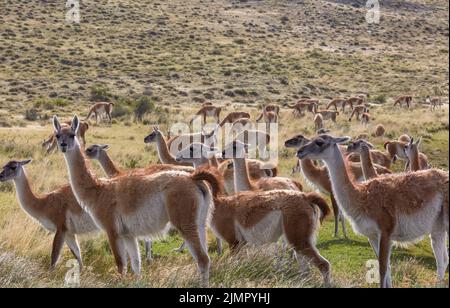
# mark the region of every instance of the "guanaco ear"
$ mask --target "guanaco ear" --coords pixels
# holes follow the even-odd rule
[[[370,149],[374,149],[376,147],[374,145],[368,142],[365,142],[365,143]]]
[[[53,124],[55,131],[55,132],[59,132],[61,130],[61,126],[59,121],[56,115],[54,115],[53,118]]]
[[[75,115],[72,120],[71,128],[73,132],[77,133],[79,128],[80,123],[79,120],[78,116],[76,115]]]
[[[106,145],[101,145],[101,148],[106,151],[110,149],[110,145],[104,144]]]
[[[22,166],[26,165],[32,162],[32,159],[28,159],[26,160],[21,161],[18,163]]]
[[[333,142],[337,144],[341,144],[349,142],[349,141],[353,139],[352,138],[348,136],[343,136],[345,137],[338,137],[333,139]]]
[[[422,141],[422,137],[421,137],[417,140],[416,145],[420,145],[421,141]]]

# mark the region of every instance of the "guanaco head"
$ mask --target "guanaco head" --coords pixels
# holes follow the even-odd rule
[[[14,160],[7,163],[3,168],[0,174],[0,182],[4,182],[8,181],[13,180],[20,177],[22,175],[23,171],[23,166],[24,166],[28,164],[33,160],[29,159],[28,160],[20,161],[16,161]]]
[[[89,159],[98,160],[102,154],[103,153],[111,148],[110,147],[109,145],[102,145],[94,144],[96,145],[92,145],[85,150],[85,153],[86,155]]]
[[[404,152],[407,157],[411,160],[413,156],[418,154],[419,152],[419,146],[421,142],[422,138],[420,138],[415,142],[414,143],[414,138],[411,137],[410,142],[404,146]]]
[[[79,127],[79,120],[77,116],[74,116],[70,126],[61,126],[61,125],[56,115],[53,118],[53,124],[55,132],[55,136],[57,140],[58,147],[63,154],[73,149],[78,146],[78,142],[76,137]]]
[[[229,144],[223,149],[222,154],[222,158],[226,159],[239,158],[245,158],[245,156],[248,150],[249,146],[250,145],[242,142],[243,141],[235,140]]]
[[[196,142],[191,144],[177,153],[176,157],[176,161],[180,162],[193,163],[200,160],[211,159],[219,150],[216,148],[200,143]]]
[[[163,136],[161,131],[160,131],[158,127],[154,126],[156,127],[153,127],[153,132],[143,139],[145,143],[150,143],[158,141],[157,140],[157,138],[159,138]]]
[[[286,141],[285,142],[285,147],[288,148],[297,148],[297,149],[301,147],[310,141],[309,139],[304,136],[300,134]]]
[[[320,135],[314,138],[300,148],[297,153],[297,157],[301,159],[324,160],[330,160],[334,159],[334,149],[338,144],[342,144],[347,142],[352,139],[349,137],[332,137],[334,136],[323,134],[325,135]]]
[[[361,149],[364,147],[368,148],[369,149],[374,149],[374,146],[370,143],[365,140],[361,139],[359,139],[357,140],[352,142],[348,145],[347,150],[348,153],[361,153]]]

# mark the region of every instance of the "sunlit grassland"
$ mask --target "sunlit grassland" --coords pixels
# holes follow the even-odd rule
[[[13,184],[0,184],[0,286],[60,287],[64,285],[65,262],[73,257],[66,250],[57,270],[51,274],[48,269],[52,237],[19,208]],[[145,265],[141,280],[130,276],[122,279],[117,276],[114,262],[104,235],[82,238],[82,247],[86,268],[82,275],[81,286],[106,287],[198,287],[195,265],[190,255],[186,252],[179,254],[173,251],[183,240],[173,231],[169,236],[155,243],[154,249],[155,261],[149,265]],[[269,246],[274,249],[259,248],[246,250],[237,256],[230,257],[227,250],[223,257],[217,256],[214,238],[211,233],[209,239],[212,262],[211,287],[321,287],[320,278],[317,272],[313,271],[313,276],[307,279],[299,277],[296,263],[287,252],[282,255],[278,246]],[[423,136],[422,152],[426,153],[434,166],[448,170],[448,108],[430,114],[428,108],[417,106],[411,111],[394,109],[386,105],[372,108],[373,123],[365,127],[354,121],[349,125],[348,114],[340,116],[337,125],[327,122],[326,126],[332,130],[332,134],[356,136],[362,133],[372,134],[377,123],[386,125],[387,138],[369,138],[380,150],[384,141],[406,132],[415,137]],[[66,166],[61,153],[47,155],[40,146],[41,141],[53,130],[48,122],[40,125],[17,128],[0,128],[0,164],[12,159],[33,158],[34,162],[26,167],[35,192],[46,192],[68,181]],[[92,124],[87,136],[88,144],[98,143],[111,145],[110,154],[122,169],[143,167],[158,162],[155,146],[143,144],[143,139],[151,130],[151,125],[158,125],[159,114],[151,114],[145,118],[147,125],[133,123],[132,119],[113,122],[111,126],[104,124],[98,125]],[[318,249],[332,263],[335,287],[372,287],[365,282],[367,261],[375,258],[365,238],[351,234],[349,240],[333,237],[333,224],[330,218],[320,229],[318,240]],[[394,282],[397,287],[439,287],[436,280],[434,259],[428,238],[422,242],[407,248],[395,249],[393,260]],[[295,164],[294,151],[283,148],[283,141],[299,132],[311,137],[313,131],[312,114],[296,119],[288,109],[282,109],[281,121],[279,129],[279,166],[283,176],[289,176],[291,168]],[[186,121],[197,107],[167,108],[169,121],[161,124],[162,131],[167,131],[172,123]],[[226,112],[238,109],[249,111],[256,117],[258,109],[233,105],[227,108]],[[97,163],[92,163],[97,176],[104,176]],[[305,184],[306,190],[311,190],[299,175],[294,176]],[[396,163],[395,170],[401,170],[404,164]],[[70,113],[81,113],[86,112],[80,108]],[[69,112],[61,116],[69,118]]]

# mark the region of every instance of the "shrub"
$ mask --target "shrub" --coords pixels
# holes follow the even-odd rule
[[[150,98],[146,96],[141,96],[137,101],[135,105],[134,111],[135,119],[140,122],[142,121],[144,115],[154,110],[155,106],[153,102],[151,102]]]
[[[93,101],[109,101],[112,96],[106,87],[101,85],[95,85],[91,87],[90,92],[90,100]]]
[[[380,95],[376,95],[378,96],[374,97],[374,101],[379,104],[385,104],[387,100],[386,95],[382,94]]]
[[[39,119],[39,114],[37,110],[38,109],[32,108],[31,109],[27,109],[25,112],[25,119],[29,121],[35,121]]]

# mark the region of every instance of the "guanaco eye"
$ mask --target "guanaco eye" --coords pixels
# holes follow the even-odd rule
[[[58,135],[57,133],[56,138],[59,139],[60,137],[59,133]]]
[[[324,145],[324,142],[320,140],[317,140],[316,143],[316,145],[320,147]]]
[[[14,171],[18,168],[15,166],[11,166],[10,169]]]
[[[73,139],[75,138],[75,134],[73,134],[69,135],[70,138]]]

